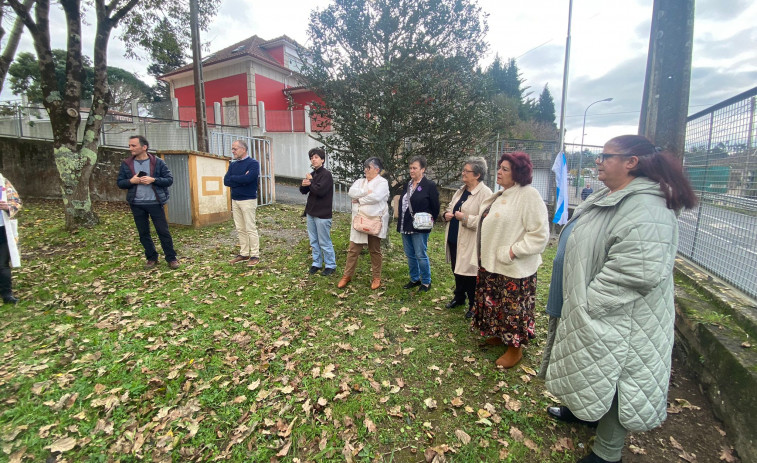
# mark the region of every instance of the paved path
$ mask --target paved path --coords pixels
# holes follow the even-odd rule
[[[277,202],[288,204],[305,205],[307,196],[300,193],[298,187],[284,184],[276,184],[276,196]],[[334,195],[334,211],[343,212],[350,212],[351,210],[350,199],[346,193],[346,188],[337,186],[337,190]]]

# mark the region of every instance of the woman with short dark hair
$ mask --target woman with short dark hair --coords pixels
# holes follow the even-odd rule
[[[487,338],[486,343],[492,345],[506,345],[506,352],[496,360],[496,364],[505,368],[511,368],[521,360],[523,347],[534,337],[534,315],[536,284],[536,272],[542,261],[541,256],[549,240],[549,226],[546,206],[539,192],[530,185],[532,178],[532,166],[529,155],[524,152],[504,153],[500,159],[496,182],[503,188],[484,201],[480,208],[477,241],[477,251],[472,255],[478,265],[478,270],[472,326]]]
[[[425,176],[427,162],[425,156],[415,156],[410,159],[409,166],[410,180],[399,200],[399,219],[397,225],[397,231],[402,234],[403,246],[408,262],[410,281],[402,287],[407,290],[418,286],[420,292],[430,291],[431,281],[430,263],[427,251],[427,245],[430,229],[416,229],[414,225],[414,215],[421,213],[429,213],[434,221],[438,216],[440,209],[439,194],[435,184]]]
[[[550,315],[550,328],[556,327],[553,346],[545,347],[546,386],[565,405],[547,408],[550,416],[563,421],[599,421],[592,451],[581,463],[619,462],[627,432],[647,431],[658,426],[665,420],[675,319],[673,270],[678,244],[678,211],[696,205],[696,197],[682,170],[681,162],[670,153],[658,148],[647,138],[634,134],[610,139],[595,160],[599,178],[606,186],[587,198],[576,210],[561,234],[553,272],[558,292],[550,295],[547,310]]]

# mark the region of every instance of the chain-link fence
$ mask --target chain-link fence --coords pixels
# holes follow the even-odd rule
[[[729,282],[752,297],[757,298],[757,158],[755,146],[755,108],[757,93],[757,87],[688,117],[684,162],[685,170],[699,198],[699,205],[692,210],[683,212],[679,218],[680,234],[679,253],[715,275]]]
[[[553,204],[556,190],[555,177],[551,169],[558,149],[558,141],[510,139],[494,141],[490,146],[486,157],[488,169],[485,181],[495,192],[499,187],[496,183],[496,172],[497,164],[502,154],[517,151],[523,151],[529,154],[533,165],[533,179],[532,186],[537,189],[548,204]],[[600,185],[596,179],[595,156],[602,151],[602,147],[598,146],[565,144],[566,159],[569,173],[569,203],[574,206],[581,202],[584,188],[594,188]]]

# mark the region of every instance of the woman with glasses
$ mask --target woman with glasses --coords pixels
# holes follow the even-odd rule
[[[465,162],[461,176],[464,185],[455,192],[442,218],[448,222],[445,232],[446,254],[448,263],[450,261],[455,280],[455,287],[453,299],[445,306],[450,309],[465,304],[467,295],[468,303],[468,311],[465,318],[470,318],[472,314],[477,271],[477,266],[471,259],[474,252],[479,209],[482,202],[490,196],[493,192],[482,182],[487,170],[486,160],[481,157],[470,157]]]
[[[352,226],[350,232],[350,240],[344,274],[336,286],[343,289],[351,280],[355,271],[359,255],[366,243],[370,252],[372,278],[371,283],[371,290],[380,288],[382,263],[381,240],[387,236],[389,218],[388,209],[389,188],[387,180],[380,175],[383,168],[383,162],[378,157],[372,157],[365,160],[364,167],[365,177],[355,181],[347,193],[352,199],[352,218],[361,213],[371,217],[379,217],[381,221],[381,229],[377,235],[372,235],[359,231]]]
[[[534,337],[534,315],[536,284],[536,272],[542,261],[541,256],[549,240],[549,230],[547,209],[539,192],[530,185],[532,181],[532,164],[527,152],[514,152],[502,154],[497,173],[497,182],[502,188],[483,202],[480,208],[476,250],[472,255],[478,268],[472,326],[479,331],[489,345],[506,345],[506,351],[496,361],[496,365],[510,369],[521,360],[523,347]]]
[[[696,205],[696,197],[682,170],[681,162],[642,136],[626,135],[610,139],[596,160],[598,179],[606,185],[585,200],[575,211],[560,237],[548,305],[551,320],[558,318],[553,348],[545,348],[547,388],[563,402],[563,407],[549,407],[547,411],[553,418],[564,421],[598,422],[595,442],[591,453],[579,461],[583,463],[619,462],[627,432],[645,431],[659,426],[666,417],[667,397],[674,329],[673,270],[678,240],[677,212]]]

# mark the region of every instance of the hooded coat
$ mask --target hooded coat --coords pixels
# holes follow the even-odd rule
[[[567,242],[563,276],[563,308],[547,373],[547,388],[555,395],[579,418],[591,421],[599,420],[609,409],[617,390],[620,423],[631,432],[645,431],[660,425],[666,418],[668,384],[671,370],[671,357],[674,338],[674,290],[673,271],[678,241],[678,224],[675,211],[668,209],[658,183],[640,176],[622,190],[610,194],[607,188],[598,191],[577,208],[571,221],[578,220]]]

